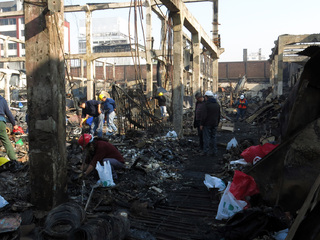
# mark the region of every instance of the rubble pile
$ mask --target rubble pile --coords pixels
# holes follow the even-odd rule
[[[130,206],[132,202],[138,200],[147,203],[150,208],[159,201],[165,201],[167,195],[165,188],[170,184],[172,188],[178,180],[181,179],[180,171],[183,167],[182,160],[188,156],[184,155],[186,145],[193,146],[186,140],[176,140],[164,137],[160,137],[148,139],[123,139],[119,137],[112,140],[112,144],[118,148],[123,155],[126,161],[126,168],[122,171],[117,172],[118,177],[115,181],[117,185],[113,192],[112,197],[126,206]],[[82,153],[75,141],[68,147],[68,158],[70,169],[70,174],[71,178],[75,178],[79,171],[82,158]],[[69,188],[72,193],[70,194],[72,199],[80,199],[82,181],[79,182],[71,182]],[[96,175],[87,180],[93,184],[98,180]],[[97,201],[96,196],[92,200],[92,204],[97,208]],[[90,187],[87,191],[91,191]]]

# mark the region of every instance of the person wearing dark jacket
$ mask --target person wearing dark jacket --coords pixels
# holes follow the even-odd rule
[[[11,161],[13,161],[17,160],[16,154],[10,141],[7,134],[6,129],[6,117],[8,118],[13,127],[13,129],[17,130],[19,128],[18,127],[15,123],[14,117],[9,109],[7,102],[1,95],[0,97],[0,139],[2,143],[6,150],[8,157]]]
[[[82,108],[82,114],[80,123],[80,127],[82,127],[82,123],[91,116],[93,117],[93,121],[91,125],[90,132],[91,135],[94,135],[95,131],[97,131],[97,135],[98,137],[102,137],[103,129],[104,113],[103,115],[101,107],[101,102],[96,100],[91,100],[87,101],[80,101],[79,103],[79,107]]]
[[[195,93],[196,102],[195,106],[194,123],[194,128],[197,128],[199,139],[199,145],[201,152],[203,149],[203,131],[201,130],[200,129],[201,116],[203,107],[205,102],[204,103],[204,98],[201,93],[197,93],[196,95]]]
[[[205,102],[201,116],[200,128],[203,132],[203,138],[204,144],[203,151],[202,155],[211,155],[213,156],[217,154],[216,132],[217,132],[218,125],[220,121],[220,106],[217,101],[214,97],[212,91],[206,91],[205,96]]]
[[[158,96],[156,96],[153,98],[158,100],[158,104],[160,108],[161,113],[161,117],[165,117],[167,113],[166,106],[166,99],[162,92],[159,92]]]

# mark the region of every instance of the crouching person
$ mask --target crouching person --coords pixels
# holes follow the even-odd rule
[[[109,160],[112,170],[113,178],[117,178],[116,172],[113,170],[116,170],[124,168],[124,158],[115,146],[103,139],[99,138],[93,138],[93,136],[89,134],[82,134],[78,141],[79,145],[84,149],[86,155],[85,157],[85,161],[82,165],[82,169],[85,176],[91,173],[96,167],[97,161],[102,165],[106,164]]]

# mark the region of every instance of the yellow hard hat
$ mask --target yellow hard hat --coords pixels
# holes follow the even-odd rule
[[[158,95],[161,96],[164,94],[161,92],[160,91]]]
[[[103,100],[101,99],[105,98],[105,95],[101,93],[99,96],[99,100]]]
[[[4,157],[0,157],[0,166],[1,166],[9,161],[10,160]]]

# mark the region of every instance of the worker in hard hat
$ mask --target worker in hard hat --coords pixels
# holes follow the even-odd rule
[[[158,100],[158,104],[160,109],[161,115],[161,117],[165,117],[167,115],[166,104],[166,99],[162,92],[160,92],[159,91],[158,96],[153,97],[153,99],[157,99]]]
[[[217,154],[217,147],[216,134],[217,130],[220,120],[220,106],[216,99],[214,98],[214,94],[210,91],[206,91],[205,94],[205,103],[202,110],[201,115],[200,128],[203,132],[203,143],[204,141],[203,151],[201,155],[205,156],[207,155],[212,156],[216,156]]]
[[[244,95],[243,94],[239,96],[241,97],[236,101],[235,105],[237,108],[237,112],[236,121],[240,120],[239,119],[239,117],[242,121],[245,117],[245,115],[247,108],[248,103],[247,100],[246,100]]]
[[[116,104],[114,100],[115,99],[109,98],[108,99],[106,95],[101,93],[99,96],[99,100],[103,102],[102,103],[104,115],[105,120],[107,123],[106,135],[108,136],[112,135],[117,132],[117,128],[115,124],[114,123],[116,107]]]
[[[79,139],[78,142],[81,147],[86,150],[85,162],[83,162],[82,167],[85,176],[91,173],[95,168],[98,161],[102,166],[105,162],[109,161],[112,168],[113,176],[116,177],[116,173],[113,171],[124,168],[124,162],[125,162],[123,157],[117,148],[107,141],[103,139],[99,138],[95,138],[89,134],[82,134]]]
[[[101,106],[101,102],[96,100],[91,100],[87,101],[80,101],[78,104],[79,107],[82,108],[82,112],[80,124],[81,128],[84,122],[86,118],[87,120],[90,116],[94,118],[90,127],[90,134],[94,135],[96,131],[98,137],[102,137],[103,124],[104,118],[104,114],[102,113]]]

